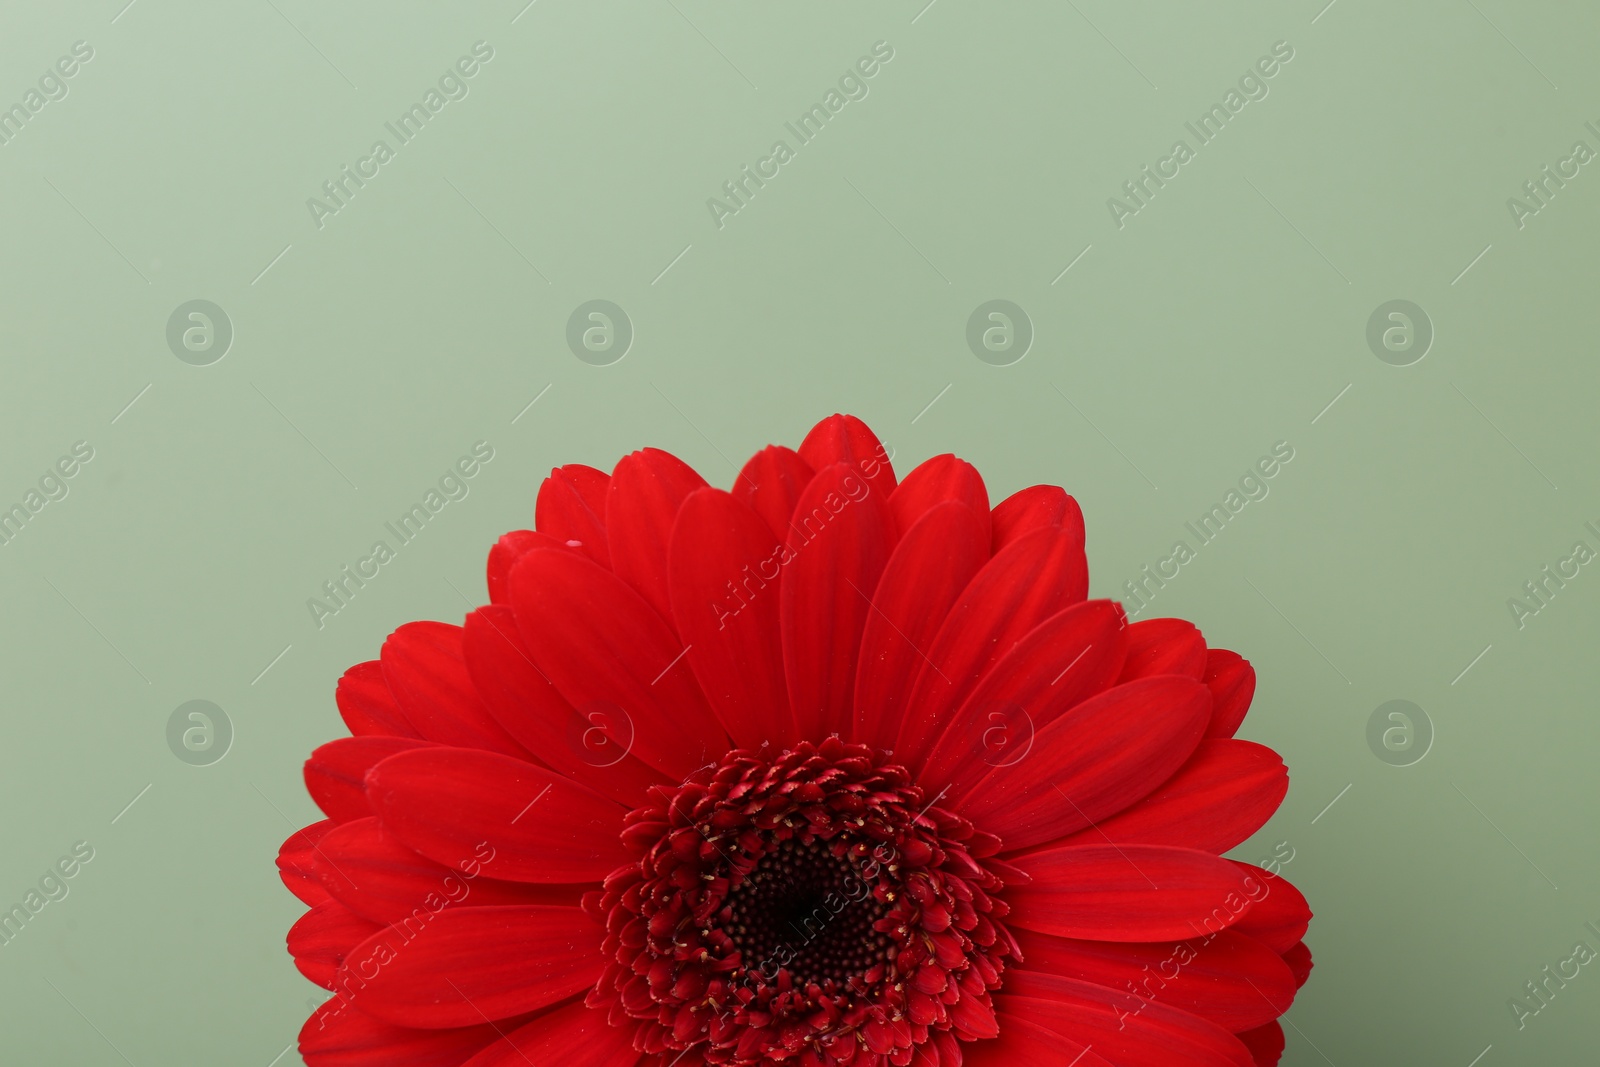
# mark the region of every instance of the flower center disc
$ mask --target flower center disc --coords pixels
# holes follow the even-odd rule
[[[585,905],[607,928],[608,970],[588,998],[592,1007],[610,1006],[612,1024],[638,1020],[635,1045],[650,1054],[694,1048],[708,1063],[741,1065],[797,1058],[863,1067],[905,1058],[911,1048],[944,1031],[943,1040],[989,1036],[994,1022],[989,999],[1015,946],[1000,921],[1007,908],[995,895],[1004,884],[981,860],[999,851],[999,841],[927,801],[904,768],[888,762],[886,754],[833,739],[784,751],[734,751],[674,789],[654,788],[647,804],[628,815],[623,838],[641,859],[615,871]]]
[[[727,895],[727,930],[743,961],[742,971],[761,975],[781,959],[797,985],[862,992],[861,979],[870,967],[885,962],[892,939],[875,926],[889,911],[889,903],[874,897],[874,879],[863,876],[863,868],[873,865],[838,855],[820,838],[804,844],[791,837],[761,859],[747,877]]]

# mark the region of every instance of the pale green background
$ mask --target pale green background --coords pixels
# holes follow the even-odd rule
[[[149,0],[44,5],[3,0],[0,101],[10,104],[80,38],[96,55],[1,153],[0,502],[15,501],[77,439],[93,443],[96,459],[0,555],[2,903],[11,904],[77,839],[98,855],[0,956],[0,1032],[6,1063],[268,1065],[294,1036],[313,994],[281,947],[300,906],[277,883],[271,858],[286,833],[316,816],[298,777],[307,751],[339,732],[332,684],[406,619],[460,619],[495,535],[531,523],[535,486],[553,463],[611,463],[643,444],[673,449],[724,486],[745,455],[838,409],[863,415],[894,449],[899,469],[946,450],[978,463],[997,497],[1038,480],[1066,484],[1085,506],[1095,595],[1117,592],[1280,438],[1297,456],[1156,602],[1254,659],[1262,683],[1245,734],[1283,752],[1294,776],[1287,803],[1241,857],[1293,842],[1292,876],[1313,902],[1316,972],[1290,1014],[1288,1065],[1455,1064],[1591,1064],[1600,1014],[1600,970],[1585,971],[1519,1033],[1505,1002],[1599,921],[1595,704],[1600,568],[1589,567],[1519,632],[1505,602],[1597,521],[1594,241],[1600,228],[1600,175],[1587,168],[1520,232],[1504,202],[1600,118],[1596,15],[1586,4],[1487,0],[1184,3],[714,2],[405,4]],[[317,631],[304,603],[479,438],[497,458],[348,608]],[[496,51],[472,85],[320,232],[304,203],[479,38]],[[1280,39],[1296,56],[1229,128],[1120,232],[1104,203]],[[881,38],[896,58],[720,232],[704,203]],[[631,353],[609,368],[580,363],[563,341],[567,315],[592,297],[620,303],[638,331]],[[1033,351],[1013,367],[982,364],[963,340],[971,309],[997,296],[1021,304],[1037,328]],[[1420,703],[1438,731],[1431,754],[1403,770],[1378,761],[1363,736],[1372,709],[1394,697]],[[237,730],[232,752],[212,767],[185,766],[166,747],[167,715],[194,697],[224,706]],[[1367,315],[1394,297],[1424,306],[1438,334],[1425,360],[1396,369],[1366,349]],[[197,369],[166,349],[167,315],[194,297],[224,306],[237,334],[225,360]]]

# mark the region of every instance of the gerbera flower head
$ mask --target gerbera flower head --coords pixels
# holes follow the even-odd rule
[[[887,451],[859,419],[836,415],[816,425],[798,449],[764,448],[723,492],[668,453],[649,449],[624,457],[609,474],[578,464],[555,469],[538,491],[534,529],[507,533],[488,553],[487,602],[458,625],[409,622],[340,680],[335,700],[351,735],[318,747],[305,766],[306,787],[327,818],[292,835],[278,855],[283,881],[310,908],[287,938],[298,968],[332,994],[302,1028],[299,1051],[311,1067],[493,1067],[552,1062],[614,1067],[788,1064],[805,1067],[1272,1065],[1284,1047],[1277,1022],[1310,972],[1305,899],[1282,877],[1286,843],[1265,869],[1222,857],[1264,824],[1287,791],[1287,771],[1272,750],[1234,737],[1255,690],[1251,665],[1178,619],[1130,622],[1115,601],[1089,600],[1082,511],[1060,487],[1035,485],[992,505],[976,469],[950,455],[934,457],[897,482]]]

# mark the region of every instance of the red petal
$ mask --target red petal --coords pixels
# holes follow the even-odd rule
[[[609,477],[603,472],[581,464],[570,464],[553,470],[541,485],[536,502],[536,528],[541,532],[570,547],[578,549],[602,566],[609,566],[610,556],[603,519]]]
[[[1255,1067],[1277,1067],[1285,1047],[1285,1040],[1281,1025],[1275,1021],[1264,1026],[1236,1034],[1238,1038],[1249,1050],[1254,1058]]]
[[[551,1004],[593,985],[603,971],[602,932],[580,909],[532,905],[512,907],[449,907],[432,914],[425,925],[409,923],[380,930],[350,951],[334,982],[337,989],[352,991],[352,1000],[365,1013],[399,1025],[429,1029],[464,1026],[478,1021],[502,1019]]]
[[[610,546],[611,567],[616,574],[632,585],[663,618],[672,619],[667,568],[669,538],[678,509],[688,494],[706,486],[704,478],[672,454],[652,448],[631,453],[619,461],[613,472],[607,497],[605,523]]]
[[[571,778],[632,808],[640,803],[648,786],[666,782],[664,777],[624,751],[606,735],[606,715],[592,708],[588,717],[581,716],[539,670],[525,646],[512,609],[504,605],[488,605],[466,616],[462,649],[469,674],[485,706],[507,732],[539,760]]]
[[[1018,857],[1011,862],[1033,879],[1030,883],[1008,888],[1007,898],[1013,909],[1009,921],[1020,928],[1058,936],[1107,941],[1154,941],[1203,936],[1237,923],[1251,908],[1245,873],[1235,863],[1195,850],[1137,845],[1122,847],[1106,845],[1059,848]]]
[[[909,705],[915,713],[904,718],[895,751],[897,760],[915,769],[953,712],[963,702],[986,671],[1029,631],[1057,612],[1085,598],[1089,579],[1081,538],[1056,526],[1027,534],[995,556],[977,573],[951,610],[932,643]]]
[[[737,747],[756,748],[768,740],[784,749],[800,739],[788,703],[779,626],[780,544],[760,517],[731,494],[708,487],[691,494],[680,509],[672,534],[669,569],[674,621],[688,649],[687,659],[715,713]]]
[[[1104,1067],[1114,1066],[1070,1035],[1058,1033],[1021,1016],[999,1012],[1000,1035],[997,1040],[962,1043],[960,1067]],[[922,1061],[913,1059],[914,1067],[923,1067]],[[941,1058],[938,1067],[948,1067]]]
[[[888,453],[875,434],[856,416],[836,414],[822,420],[811,429],[798,450],[800,457],[817,472],[835,463],[845,462],[858,470],[881,499],[886,499],[895,491],[896,483]]]
[[[336,972],[350,950],[379,929],[378,925],[360,917],[340,903],[331,900],[310,909],[291,927],[286,938],[287,947],[297,967],[305,977],[322,987],[333,989]]]
[[[1019,930],[1026,970],[1076,979],[1120,991],[1132,989],[1140,996],[1201,1016],[1232,1032],[1270,1022],[1289,1008],[1295,996],[1294,976],[1281,958],[1258,942],[1228,929],[1213,937],[1161,943],[1121,943],[1068,939]],[[1007,969],[1007,984],[1017,971]]]
[[[1237,861],[1231,861],[1259,886],[1253,891],[1261,897],[1246,916],[1235,928],[1237,932],[1253,937],[1281,954],[1289,951],[1304,936],[1313,914],[1303,894],[1288,880],[1271,874],[1258,867]]]
[[[341,678],[336,688],[335,699],[342,718],[352,735],[386,735],[415,738],[421,737],[406,719],[383,678],[380,661],[374,660],[358,664],[348,669]]]
[[[1030,755],[1038,734],[1068,710],[1111,685],[1121,670],[1126,622],[1122,607],[1110,599],[1079,603],[1051,617],[1028,634],[990,670],[951,719],[930,754],[920,779],[924,787],[950,785],[954,796],[963,796],[994,767],[1015,765]]]
[[[503,1037],[460,1067],[526,1067],[530,1065],[580,1064],[584,1067],[629,1067],[638,1062],[641,1054],[633,1048],[630,1027],[611,1027],[604,1012],[586,1007],[582,1002],[574,1002],[542,1015]]]
[[[1296,989],[1302,987],[1309,978],[1313,965],[1312,954],[1304,942],[1300,942],[1282,954],[1283,961],[1290,969],[1293,975]]]
[[[316,845],[336,824],[331,818],[309,825],[291,834],[282,844],[276,860],[281,879],[290,892],[307,905],[314,906],[332,899],[314,871],[313,862]]]
[[[849,464],[837,463],[819,470],[802,494],[791,523],[779,592],[783,658],[791,707],[801,739],[820,741],[833,733],[847,733],[852,725],[851,705],[862,630],[871,611],[871,598],[889,554],[890,523],[881,488],[863,479]]]
[[[814,475],[812,467],[800,458],[799,454],[785,447],[774,445],[759,451],[747,462],[735,480],[732,491],[734,497],[757,513],[767,524],[779,543],[787,540],[790,517],[801,492]]]
[[[367,776],[367,794],[385,829],[409,848],[450,867],[476,859],[496,878],[533,882],[597,882],[631,857],[619,840],[624,812],[620,806],[552,771],[497,754],[465,749],[438,748],[402,753],[379,764]]]
[[[1126,991],[1116,991],[1070,979],[1024,972],[1007,975],[1006,993],[995,998],[1001,1009],[1046,1026],[1067,1038],[1085,1042],[1120,1067],[1253,1067],[1249,1051],[1230,1033],[1211,1022],[1156,1001],[1142,999]]]
[[[975,467],[951,454],[944,454],[931,458],[911,470],[895,489],[888,501],[896,536],[901,536],[934,506],[947,501],[954,501],[966,504],[982,517],[983,538],[987,543],[991,536],[988,495],[981,476]]]
[[[368,771],[380,761],[399,752],[432,746],[427,742],[389,736],[366,736],[337,739],[318,747],[304,765],[303,775],[307,790],[318,807],[333,820],[340,822],[363,818],[372,815],[365,792],[365,777]]]
[[[982,999],[972,996],[961,996],[952,1009],[953,1028],[963,1040],[992,1038],[998,1036],[999,1031],[992,1006]]]
[[[915,682],[927,661],[927,654],[949,610],[988,557],[988,538],[981,519],[969,508],[953,501],[936,505],[904,534],[894,549],[879,580],[863,631],[853,704],[856,740],[880,749],[893,746]]]
[[[315,871],[328,891],[346,907],[377,924],[396,923],[424,909],[434,909],[443,901],[480,906],[511,904],[555,904],[576,906],[580,895],[576,887],[531,885],[483,877],[486,867],[480,856],[460,863],[453,869],[417,854],[383,831],[376,817],[343,824],[323,839],[316,854]]]
[[[489,1024],[450,1030],[424,1030],[393,1026],[352,1009],[353,1002],[336,996],[309,1017],[299,1033],[299,1051],[308,1067],[394,1067],[397,1063],[412,1067],[459,1067],[465,1060],[497,1038],[497,1030]]]
[[[1136,622],[1128,626],[1127,641],[1128,651],[1122,677],[1123,681],[1162,674],[1175,674],[1202,680],[1207,660],[1205,642],[1199,630],[1191,623],[1180,619],[1157,618]]]
[[[507,585],[511,568],[525,554],[538,548],[567,548],[565,544],[545,534],[527,530],[516,530],[502,535],[490,551],[487,563],[486,583],[490,602],[497,605],[508,603]]]
[[[407,718],[424,738],[444,744],[487,749],[519,757],[529,755],[488,712],[476,693],[462,656],[462,627],[438,622],[423,621],[404,624],[391,634],[382,647],[381,660],[384,677]]]
[[[990,771],[969,794],[961,811],[977,824],[1003,838],[1008,851],[1049,842],[1094,824],[1145,797],[1182,767],[1201,739],[1210,711],[1210,692],[1196,681],[1169,675],[1127,682],[1081,703],[1038,732],[1030,757]]]
[[[1203,679],[1214,695],[1213,712],[1207,733],[1208,737],[1226,738],[1234,736],[1249,708],[1256,686],[1256,675],[1250,663],[1236,653],[1225,649],[1210,649],[1208,653]]]
[[[1203,740],[1184,767],[1144,800],[1098,825],[1097,829],[1081,831],[1064,844],[1097,844],[1107,840],[1120,844],[1153,844],[1189,847],[1220,854],[1244,842],[1272,816],[1288,790],[1288,774],[1280,757],[1270,748],[1240,739]]]
[[[1036,485],[1014,493],[995,506],[992,513],[993,543],[992,551],[996,554],[1026,534],[1043,527],[1062,527],[1075,534],[1081,544],[1084,538],[1084,522],[1082,512],[1075,499],[1056,485]]]
[[[597,712],[617,719],[615,744],[676,779],[728,751],[727,735],[715,718],[683,658],[684,649],[677,634],[620,578],[572,553],[541,550],[529,554],[512,570],[511,601],[527,648],[539,668],[585,719]]]

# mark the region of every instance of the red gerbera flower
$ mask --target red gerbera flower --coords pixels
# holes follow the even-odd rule
[[[1081,510],[1061,488],[1035,485],[991,507],[977,470],[948,454],[926,461],[898,484],[880,442],[860,420],[837,415],[815,426],[797,452],[774,445],[755,455],[725,493],[664,451],[629,454],[609,475],[582,465],[557,468],[539,489],[535,531],[507,533],[488,554],[488,603],[456,625],[410,622],[340,680],[336,702],[352,735],[317,748],[304,768],[308,790],[327,818],[291,836],[278,857],[285,884],[311,908],[287,937],[298,968],[334,994],[302,1028],[299,1049],[311,1067],[510,1067],[518,1064],[647,1067],[788,1063],[803,1067],[1054,1065],[1065,1067],[1276,1064],[1284,1042],[1277,1021],[1310,971],[1305,898],[1276,873],[1220,857],[1263,825],[1287,791],[1287,773],[1274,751],[1233,737],[1255,690],[1252,667],[1178,619],[1128,623],[1116,602],[1089,599]]]

